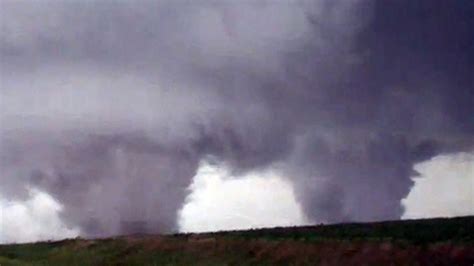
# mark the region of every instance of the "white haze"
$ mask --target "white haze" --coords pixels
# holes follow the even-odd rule
[[[203,163],[189,188],[193,191],[188,197],[188,201],[180,212],[180,230],[186,232],[196,232],[241,229],[282,226],[289,226],[300,225],[309,223],[295,198],[291,184],[273,172],[257,173],[250,173],[240,177],[234,177],[222,166]]]
[[[29,198],[24,201],[8,201],[0,196],[0,243],[15,243],[28,242],[77,237],[80,231],[75,228],[67,228],[62,222],[59,216],[62,209],[61,205],[49,195],[43,192],[31,188]]]
[[[445,217],[472,215],[474,214],[474,153],[458,153],[450,155],[441,155],[419,164],[415,165],[415,169],[422,175],[415,178],[415,184],[407,197],[402,201],[406,208],[406,210],[402,218],[413,218],[436,217],[440,216]]]

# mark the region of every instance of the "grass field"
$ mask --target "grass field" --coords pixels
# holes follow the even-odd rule
[[[161,236],[142,235],[90,240],[82,239],[74,239],[52,242],[0,245],[0,266],[15,265],[474,265],[474,216],[446,219],[413,220],[373,223],[328,225],[279,228],[197,234],[180,234]]]

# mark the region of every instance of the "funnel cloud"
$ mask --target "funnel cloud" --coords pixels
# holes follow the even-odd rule
[[[104,236],[139,232],[160,233],[178,230],[177,216],[189,192],[188,187],[202,162],[215,162],[226,167],[235,176],[273,169],[291,183],[305,216],[313,222],[363,221],[400,219],[404,212],[401,202],[413,187],[414,164],[445,154],[474,151],[474,4],[470,1],[373,1],[367,0],[207,1],[23,1],[5,0],[0,3],[0,97],[0,196],[14,201],[26,199],[31,188],[46,192],[62,205],[61,220],[72,228],[78,228],[84,236]]]

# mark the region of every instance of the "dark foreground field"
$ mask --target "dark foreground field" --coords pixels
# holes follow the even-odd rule
[[[181,234],[165,236],[129,236],[97,240],[74,239],[55,242],[9,245],[0,245],[0,266],[15,265],[474,265],[474,216],[458,218],[419,220],[358,224],[348,224],[239,231],[198,234]]]

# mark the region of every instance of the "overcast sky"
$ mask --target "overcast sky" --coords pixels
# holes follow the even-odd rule
[[[387,220],[414,217],[473,214],[474,92],[474,3],[468,0],[451,1],[431,0],[414,1],[328,0],[211,1],[207,0],[116,1],[2,0],[0,9],[0,241],[11,241],[70,236],[99,237],[140,232],[153,233],[212,230],[294,224]],[[30,225],[23,235],[11,235],[18,225]]]

